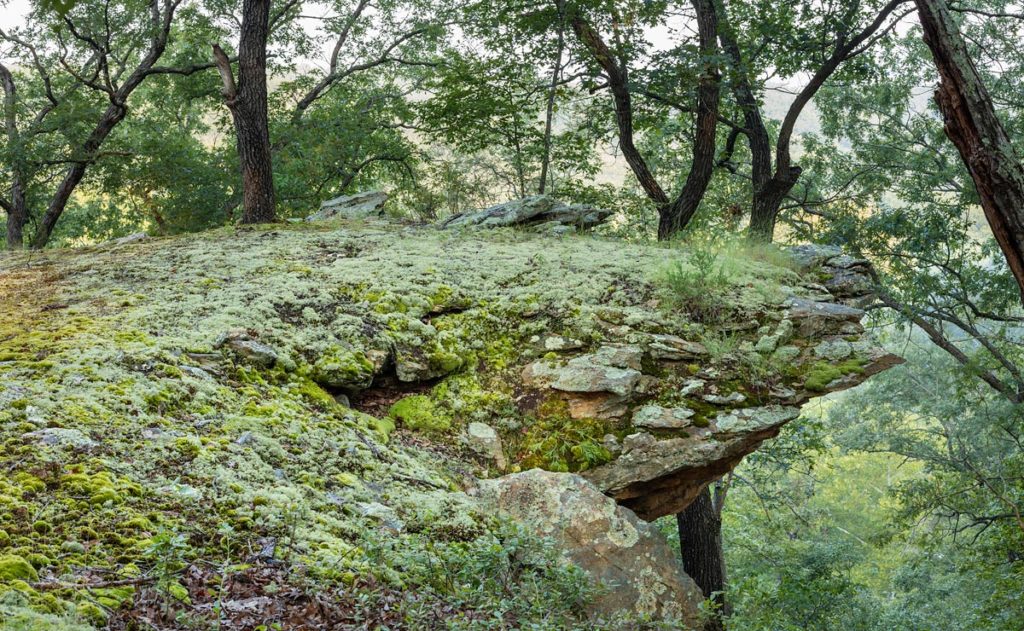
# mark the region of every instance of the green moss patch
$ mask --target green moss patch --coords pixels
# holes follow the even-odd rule
[[[452,423],[451,418],[436,405],[427,395],[412,395],[401,399],[391,406],[389,410],[389,415],[402,422],[402,424],[410,429],[432,432],[442,432],[448,430]]]
[[[803,386],[808,390],[818,392],[826,391],[830,383],[849,374],[861,374],[867,362],[859,358],[851,358],[836,364],[824,362],[815,362],[806,373]]]

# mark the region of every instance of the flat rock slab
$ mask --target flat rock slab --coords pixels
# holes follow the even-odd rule
[[[658,439],[644,431],[626,437],[621,455],[610,463],[586,471],[582,475],[603,491],[644,519],[651,520],[681,511],[699,494],[708,483],[730,471],[742,458],[757,449],[764,440],[775,436],[783,425],[799,416],[800,408],[784,406],[739,409],[720,413],[705,430],[711,436],[703,435]]]

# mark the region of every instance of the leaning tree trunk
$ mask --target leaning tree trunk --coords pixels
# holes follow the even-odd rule
[[[925,41],[931,50],[941,80],[934,96],[944,117],[946,134],[956,146],[971,175],[979,194],[986,218],[1024,297],[1024,169],[994,108],[993,103],[969,55],[965,42],[954,21],[944,0],[916,0]]]
[[[691,0],[696,12],[698,25],[699,49],[705,67],[700,78],[697,93],[696,133],[690,170],[682,190],[674,202],[660,211],[658,233],[658,240],[667,240],[683,229],[695,215],[713,174],[717,145],[716,140],[720,93],[720,78],[717,60],[718,21],[713,0]]]
[[[236,86],[228,57],[219,46],[214,45],[214,57],[223,82],[223,96],[232,116],[236,133],[236,141],[242,175],[243,207],[242,223],[262,223],[275,221],[276,217],[268,117],[266,69],[270,0],[243,0],[243,15],[238,54],[238,81]]]
[[[723,616],[726,612],[725,608],[724,591],[726,579],[721,533],[721,519],[719,510],[716,506],[709,489],[705,488],[702,492],[690,505],[677,515],[677,524],[679,532],[682,558],[685,571],[699,586],[706,598],[714,600],[718,604],[717,614],[709,619],[704,627],[704,631],[724,631]]]

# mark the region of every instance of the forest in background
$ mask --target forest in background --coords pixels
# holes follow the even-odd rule
[[[748,231],[779,243],[830,243],[874,263],[878,301],[868,306],[877,336],[908,363],[821,405],[821,415],[788,426],[783,436],[716,485],[709,497],[722,516],[730,626],[737,629],[1017,629],[1024,618],[1024,361],[1020,291],[1000,243],[982,218],[987,193],[944,130],[944,113],[931,97],[940,74],[919,23],[920,6],[932,6],[955,25],[1015,155],[1024,139],[1023,8],[1010,1],[747,0],[499,3],[419,0],[287,1],[265,3],[266,139],[272,217],[301,219],[330,197],[373,189],[389,191],[391,213],[419,223],[537,193],[608,208],[618,213],[599,233],[634,241],[672,237],[674,246],[715,251]],[[8,247],[85,245],[142,231],[158,236],[198,231],[246,219],[238,140],[253,115],[238,109],[259,82],[246,72],[245,25],[238,3],[214,0],[34,2],[26,21],[0,29],[5,125],[0,141],[1,187]],[[231,82],[219,70],[211,44],[219,45]],[[688,279],[692,285],[715,281],[710,275]]]

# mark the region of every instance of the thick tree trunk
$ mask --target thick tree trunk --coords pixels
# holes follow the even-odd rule
[[[17,103],[16,86],[12,75],[4,65],[0,63],[0,81],[2,81],[4,94],[4,117],[10,161],[11,177],[10,198],[2,205],[7,213],[6,232],[7,249],[20,249],[23,245],[23,232],[27,217],[27,211],[23,173],[23,162],[21,154],[21,143],[16,116],[16,107]]]
[[[270,0],[244,0],[242,25],[238,53],[238,82],[236,86],[227,55],[214,44],[214,57],[223,82],[223,96],[232,116],[236,132],[236,141],[241,170],[243,194],[243,212],[241,222],[246,224],[271,222],[276,220],[271,151],[267,104],[266,63]]]
[[[944,0],[916,0],[925,40],[931,51],[940,76],[940,83],[935,95],[938,105],[944,116],[946,133],[956,146],[971,175],[979,194],[986,218],[1024,297],[1024,169],[994,108],[993,103],[969,55],[965,42],[954,21]]]
[[[787,175],[776,174],[754,190],[748,236],[753,240],[770,243],[773,239],[776,222],[783,202],[798,180],[802,169],[797,166],[792,166]]]
[[[699,80],[697,104],[696,131],[690,170],[682,190],[672,204],[660,213],[658,235],[659,240],[667,240],[685,227],[694,216],[705,193],[714,171],[717,144],[716,139],[720,94],[720,75],[716,59],[718,54],[717,38],[718,26],[713,0],[691,0],[696,12],[698,25],[699,49],[705,67]]]
[[[718,605],[718,615],[711,618],[704,627],[704,631],[722,631],[724,627],[722,615],[727,613],[723,594],[726,582],[725,567],[721,535],[721,519],[719,509],[713,500],[710,489],[706,488],[686,509],[677,514],[677,524],[679,532],[682,559],[685,571],[701,589],[706,598],[712,598]]]

